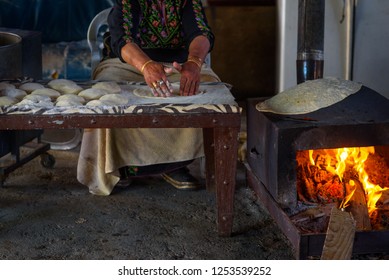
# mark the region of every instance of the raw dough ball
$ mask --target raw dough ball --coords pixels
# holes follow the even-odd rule
[[[78,85],[73,81],[65,79],[55,79],[57,80],[52,80],[47,84],[48,86],[49,87],[60,92],[64,94],[77,94],[84,89]]]
[[[45,95],[28,95],[16,105],[21,106],[26,105],[38,107],[50,108],[54,106],[53,102],[51,102],[51,98],[49,96]]]
[[[9,89],[5,89],[1,90],[1,94],[0,95],[7,96],[20,100],[27,96],[27,93],[23,90],[15,88],[7,88]]]
[[[103,89],[88,88],[90,89],[86,89],[80,92],[78,95],[81,96],[87,100],[96,100],[100,98],[104,95],[109,94],[109,92]]]
[[[121,88],[120,87],[117,83],[113,81],[108,81],[110,82],[98,82],[92,86],[92,88],[101,89],[103,89],[109,92],[110,93],[117,93],[121,92]]]
[[[35,103],[42,102],[50,102],[51,100],[50,96],[45,95],[41,95],[37,94],[35,95],[28,95],[22,100],[29,100]]]
[[[16,87],[14,85],[7,82],[0,82],[0,90],[7,89],[11,88],[11,89]]]
[[[129,97],[126,96],[126,95],[115,93],[117,94],[111,94],[105,95],[100,98],[100,100],[108,103],[111,105],[127,105],[129,101]]]
[[[68,101],[80,103],[81,105],[85,103],[85,99],[81,96],[72,94],[66,94],[58,97],[56,101],[58,102],[61,101]]]
[[[67,107],[82,106],[83,104],[82,102],[75,100],[59,100],[61,101],[57,101],[55,105],[59,107]]]
[[[98,100],[92,100],[90,101],[85,105],[91,107],[105,106],[109,106],[111,105],[105,102],[106,101]]]
[[[44,88],[44,85],[38,83],[28,82],[29,83],[25,83],[19,86],[19,89],[26,91],[28,93],[30,93],[35,90],[38,89]]]
[[[5,106],[10,106],[16,104],[18,100],[14,98],[7,96],[1,96],[0,99],[0,107]]]
[[[56,90],[49,88],[44,88],[40,89],[37,89],[30,93],[32,94],[29,95],[43,95],[48,96],[53,100],[60,96],[61,94]]]
[[[36,102],[32,100],[28,99],[24,99],[15,105],[19,106],[23,106],[27,105],[30,106],[46,108],[50,108],[54,106],[53,102],[49,101],[43,101]]]

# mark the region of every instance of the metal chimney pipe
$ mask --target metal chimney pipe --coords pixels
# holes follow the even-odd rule
[[[299,0],[298,15],[298,37],[297,60],[296,62],[297,82],[299,84],[308,80],[318,79],[323,77],[324,57],[324,26],[325,4],[325,0]]]

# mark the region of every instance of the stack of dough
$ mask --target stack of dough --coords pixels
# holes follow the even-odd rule
[[[129,98],[127,95],[121,94],[121,88],[115,81],[103,82],[98,82],[90,87],[85,89],[81,87],[73,81],[65,79],[55,79],[57,80],[52,80],[45,86],[39,83],[29,82],[21,84],[17,89],[15,85],[5,82],[0,82],[0,106],[9,106],[13,105],[22,106],[26,105],[31,106],[46,107],[50,108],[54,106],[62,107],[87,106],[106,106],[125,105],[129,103]]]

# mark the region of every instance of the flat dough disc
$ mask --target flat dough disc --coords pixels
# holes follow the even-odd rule
[[[120,87],[116,82],[112,81],[109,81],[105,82],[98,82],[91,87],[97,89],[102,89],[107,91],[110,93],[119,93],[121,92],[121,88]]]
[[[154,96],[150,88],[144,87],[140,87],[142,88],[136,88],[133,92],[136,96],[144,98],[151,98],[164,99],[167,97]],[[169,98],[174,97],[188,97],[186,96],[181,96],[179,92],[179,85],[175,84],[172,85],[173,91],[173,92]],[[200,88],[200,92],[196,95],[202,94],[206,91]]]
[[[78,95],[84,98],[86,99],[84,100],[96,100],[100,98],[104,95],[109,94],[109,92],[103,89],[89,88],[90,89],[86,89],[80,92]]]
[[[263,102],[256,104],[256,110],[263,112],[268,112],[285,115],[306,114],[332,105],[357,92],[361,89],[362,84],[346,80],[330,77],[332,78],[317,79],[308,81],[286,90]]]
[[[83,88],[76,84],[74,81],[65,79],[54,79],[56,80],[51,80],[47,85],[47,86],[60,92],[63,94],[77,94],[83,90]]]
[[[14,98],[7,96],[0,96],[0,107],[5,106],[10,106],[15,104],[19,101],[15,98]]]
[[[28,82],[29,83],[25,83],[19,86],[19,89],[26,91],[27,93],[31,93],[33,91],[37,89],[41,89],[44,88],[44,85],[38,83]]]

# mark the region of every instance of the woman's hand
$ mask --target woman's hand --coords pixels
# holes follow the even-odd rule
[[[181,73],[180,86],[180,95],[183,96],[188,96],[195,95],[198,93],[200,81],[200,74],[201,66],[200,66],[192,61],[188,61],[183,64],[182,65],[176,62],[173,63],[173,67],[178,71]]]
[[[166,76],[165,70],[163,65],[154,61],[150,60],[143,64],[141,71],[143,73],[145,81],[152,90],[154,96],[169,97],[173,91],[172,87],[168,80]]]

